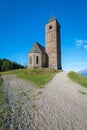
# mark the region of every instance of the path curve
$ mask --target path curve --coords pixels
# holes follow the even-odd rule
[[[83,91],[87,93],[87,89],[84,88],[69,80],[69,79],[67,76],[67,72],[60,72],[62,73],[58,73],[48,85],[46,85],[40,98],[37,102],[37,110],[38,110],[35,117],[36,117],[36,122],[37,120],[36,126],[37,130],[87,130],[87,94],[82,95],[84,94],[79,93],[79,91]]]
[[[11,116],[8,118],[7,122],[9,125],[9,130],[87,130],[87,94],[83,94],[79,93],[79,91],[83,91],[87,93],[87,89],[84,88],[69,80],[69,78],[67,76],[67,72],[63,72],[56,74],[52,80],[42,89],[37,89],[32,85],[24,80],[16,78],[16,76],[3,76],[5,92],[7,100],[8,100],[8,104]]]
[[[17,78],[15,75],[2,75],[3,80],[3,84],[5,95],[7,102],[8,113],[5,113],[6,117],[5,118],[5,125],[7,126],[7,130],[36,130],[36,129],[33,122],[34,114],[34,109],[35,105],[34,101],[39,98],[38,97],[38,96],[40,92],[40,90],[35,87],[30,83],[25,80]]]

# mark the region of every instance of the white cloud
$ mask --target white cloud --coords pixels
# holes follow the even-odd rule
[[[87,45],[84,45],[84,47],[87,51]]]
[[[78,62],[77,65],[87,65],[87,62],[83,61],[84,62]]]
[[[87,64],[87,62],[83,61],[78,62],[72,63],[74,65],[86,64]]]
[[[87,40],[79,39],[75,39],[75,42],[77,46],[83,46],[81,45],[85,44],[87,44]],[[86,46],[87,45],[85,45],[84,49]]]
[[[85,61],[78,61],[80,62],[76,62],[68,64],[67,67],[79,65],[82,65],[87,64],[87,62]]]
[[[65,70],[68,71],[72,71],[70,70],[78,72],[79,71],[85,68],[87,68],[87,62],[85,61],[77,61],[79,62],[74,62],[70,63],[65,66],[64,67]]]

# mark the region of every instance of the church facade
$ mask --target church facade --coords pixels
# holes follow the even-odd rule
[[[41,44],[40,44],[37,42],[35,42],[33,46],[29,52],[28,55],[28,68],[45,68],[43,67],[53,68],[61,70],[62,69],[61,62],[61,46],[60,31],[60,25],[58,21],[58,20],[53,17],[52,17],[45,26],[45,40],[46,44],[44,48]]]

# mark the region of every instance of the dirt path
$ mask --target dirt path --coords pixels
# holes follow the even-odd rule
[[[34,114],[34,109],[36,106],[34,102],[36,99],[37,101],[40,92],[41,91],[33,86],[33,85],[26,81],[21,79],[15,78],[17,77],[12,75],[10,76],[3,75],[2,77],[4,81],[4,86],[5,94],[8,104],[8,106],[7,106],[9,110],[8,115],[8,116],[5,120],[7,127],[8,130],[36,130],[36,129],[33,122]]]
[[[36,124],[37,130],[87,130],[87,94],[82,95],[84,94],[79,93],[79,91],[83,91],[87,93],[87,89],[85,89],[74,83],[69,80],[66,75],[67,75],[66,72],[62,72],[62,73],[57,74],[53,79],[45,88],[40,98],[37,103],[37,110],[38,110],[35,117],[37,122]]]
[[[7,124],[9,128],[9,130],[87,130],[87,93],[87,89],[83,88],[69,80],[67,77],[67,73],[66,72],[62,72],[62,73],[57,74],[50,83],[47,84],[44,89],[41,90],[37,89],[33,86],[24,80],[18,79],[14,76],[3,76],[4,82],[5,91],[7,100],[8,100],[8,105],[10,113],[9,112],[9,117],[7,120]],[[81,94],[80,91],[84,91],[86,94]]]

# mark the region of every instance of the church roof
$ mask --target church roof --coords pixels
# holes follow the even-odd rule
[[[38,43],[36,42],[35,42],[29,53],[45,53],[45,47],[44,47]]]
[[[56,20],[59,26],[60,26],[60,25],[57,19],[53,16],[52,16],[48,22],[49,23]]]
[[[52,16],[48,22],[52,22],[52,21],[56,20],[54,16]]]

